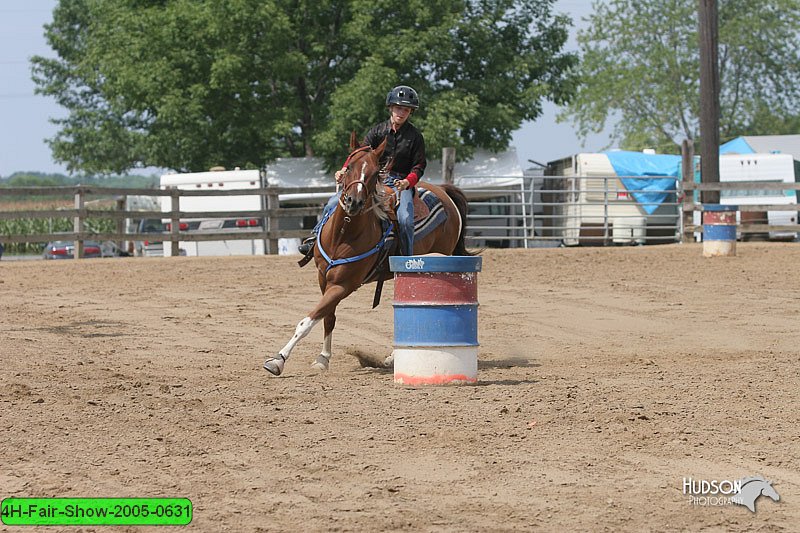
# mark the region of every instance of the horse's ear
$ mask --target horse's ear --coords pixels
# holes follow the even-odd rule
[[[360,145],[359,145],[356,132],[353,130],[352,132],[351,130],[350,143],[350,148],[351,152],[358,148],[359,148]]]

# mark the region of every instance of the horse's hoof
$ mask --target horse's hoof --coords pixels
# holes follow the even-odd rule
[[[314,363],[311,364],[312,369],[316,370],[322,373],[327,371],[329,367],[329,359],[321,354],[317,356],[317,357]]]
[[[281,356],[277,358],[270,358],[265,361],[263,367],[268,371],[275,376],[280,376],[282,372],[284,367],[285,361]]]
[[[385,368],[391,368],[393,367],[394,359],[394,354],[389,355],[384,361],[384,364]]]

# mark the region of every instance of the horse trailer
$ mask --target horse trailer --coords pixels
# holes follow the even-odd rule
[[[544,209],[542,230],[545,238],[560,240],[564,246],[613,244],[622,245],[644,244],[651,242],[673,242],[679,239],[679,210],[676,191],[676,177],[664,174],[633,173],[619,175],[607,153],[582,153],[548,163],[541,191]],[[661,156],[633,153],[644,158]]]
[[[168,174],[161,176],[160,189],[205,190],[219,191],[262,188],[263,174],[258,170],[237,170],[226,170],[192,173]],[[255,195],[215,196],[182,196],[179,207],[181,212],[208,212],[257,211],[262,209],[263,196]],[[260,255],[265,254],[266,244],[263,239],[231,240],[213,241],[179,241],[180,255],[195,256]],[[215,218],[189,218],[180,220],[180,230],[190,234],[215,233],[233,233],[263,228],[265,221],[257,217]],[[172,208],[172,199],[164,196],[161,201],[162,212],[168,214]],[[168,233],[171,229],[171,221],[165,217],[164,222]],[[164,256],[171,256],[171,247],[164,246]]]

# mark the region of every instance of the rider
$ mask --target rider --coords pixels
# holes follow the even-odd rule
[[[386,139],[386,147],[380,159],[381,166],[391,159],[393,161],[391,171],[384,183],[399,191],[399,203],[397,211],[401,248],[404,255],[413,255],[414,225],[413,203],[414,187],[422,176],[426,167],[425,144],[423,136],[415,126],[408,121],[409,117],[419,106],[419,98],[417,92],[409,86],[400,85],[394,88],[387,94],[386,105],[390,114],[389,119],[372,127],[365,137],[361,145],[368,145],[375,149]],[[311,251],[320,230],[319,222],[310,237],[306,238],[299,248],[300,254],[307,255]],[[329,199],[324,209],[322,219],[335,208],[341,191],[337,193]],[[336,172],[335,176],[338,185],[344,177],[344,168]]]

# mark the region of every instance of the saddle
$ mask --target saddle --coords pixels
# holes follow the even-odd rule
[[[385,211],[393,223],[397,223],[397,216],[396,209],[398,205],[398,199],[395,190],[388,186],[384,185],[385,190],[384,203]],[[430,214],[430,208],[422,199],[416,188],[413,198],[414,222],[417,222],[429,216]]]

